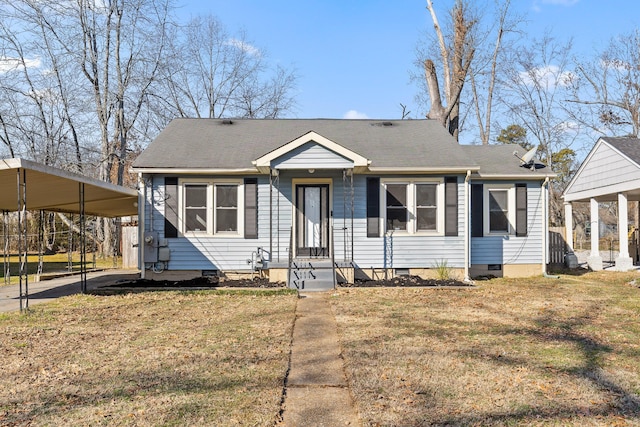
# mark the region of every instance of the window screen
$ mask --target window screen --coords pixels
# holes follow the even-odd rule
[[[238,185],[228,185],[215,185],[215,201],[216,223],[215,232],[237,232],[238,228]]]
[[[185,198],[185,231],[207,231],[207,184],[188,184],[184,186]]]
[[[407,204],[407,184],[386,184],[387,226],[387,230],[407,230],[408,215]]]
[[[416,184],[416,206],[417,228],[418,231],[435,231],[437,228],[437,184]]]
[[[489,232],[502,232],[509,233],[508,210],[508,192],[505,190],[489,190]]]

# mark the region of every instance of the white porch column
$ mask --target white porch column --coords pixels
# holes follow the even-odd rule
[[[567,244],[568,248],[568,252],[574,252],[573,231],[572,205],[571,203],[564,203],[565,213],[565,240]]]
[[[599,220],[598,203],[596,199],[592,198],[590,200],[590,227],[591,249],[590,255],[587,260],[588,266],[594,271],[599,271],[603,269],[602,258],[599,252]]]
[[[619,255],[615,262],[616,270],[621,271],[627,271],[634,268],[632,259],[629,255],[628,246],[628,208],[627,197],[625,193],[618,193],[618,222],[619,244]]]
[[[579,264],[577,257],[574,252],[573,231],[572,204],[569,201],[564,203],[565,211],[565,239],[567,246],[567,252],[564,258],[565,266],[569,268],[577,268]]]

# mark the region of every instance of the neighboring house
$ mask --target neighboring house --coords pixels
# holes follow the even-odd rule
[[[587,263],[592,270],[603,270],[603,261],[599,248],[600,225],[599,216],[599,203],[618,202],[618,224],[619,254],[615,261],[615,269],[623,271],[633,269],[634,260],[630,256],[629,245],[628,202],[640,200],[640,139],[634,138],[612,137],[600,137],[583,162],[564,192],[565,212],[566,240],[571,250],[573,249],[573,203],[580,202],[590,203],[590,220],[589,224],[591,245],[591,251]],[[636,246],[634,254],[638,262],[638,251]]]
[[[141,258],[146,277],[160,278],[164,275],[243,274],[259,271],[272,280],[287,280],[299,288],[323,287],[322,278],[332,286],[334,277],[351,283],[356,278],[388,278],[405,274],[433,277],[435,267],[445,267],[461,279],[480,275],[523,276],[542,274],[546,265],[547,203],[549,171],[524,169],[513,151],[525,154],[519,146],[460,146],[436,120],[414,120],[240,119],[175,119],[136,160],[133,168],[140,180]]]

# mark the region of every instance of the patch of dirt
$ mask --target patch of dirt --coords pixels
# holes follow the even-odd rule
[[[139,279],[132,281],[120,282],[114,285],[109,286],[109,288],[134,288],[138,289],[151,288],[217,288],[221,287],[238,288],[282,288],[287,286],[282,282],[271,282],[266,278],[240,279],[228,279],[216,277],[198,277],[188,280],[161,280]],[[352,284],[345,283],[338,286],[346,288],[363,287],[469,287],[474,285],[454,279],[443,280],[439,279],[423,279],[418,276],[402,276],[384,280],[357,280]]]
[[[139,279],[132,281],[122,282],[109,286],[117,288],[211,288],[226,287],[249,288],[277,288],[284,287],[284,283],[278,282],[271,282],[266,278],[240,279],[229,280],[211,276],[213,277],[198,277],[188,280],[161,280]]]
[[[444,287],[457,286],[469,287],[474,285],[455,279],[448,279],[444,280],[440,279],[424,279],[417,276],[401,276],[390,279],[382,280],[358,280],[353,284],[342,284],[341,287]]]

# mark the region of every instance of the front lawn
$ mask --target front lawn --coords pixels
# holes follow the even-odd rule
[[[2,365],[0,379],[0,425],[59,426],[80,425],[155,426],[218,425],[273,425],[279,417],[285,375],[287,371],[292,327],[295,316],[296,294],[286,290],[252,292],[152,292],[114,296],[76,295],[33,307],[28,314],[12,313],[0,315],[0,357]]]
[[[496,279],[477,283],[478,287],[470,289],[341,289],[331,299],[341,337],[347,373],[358,409],[366,425],[382,426],[455,425],[640,425],[640,288],[629,281],[640,276],[636,273],[601,272],[555,279],[540,278],[521,280]]]

